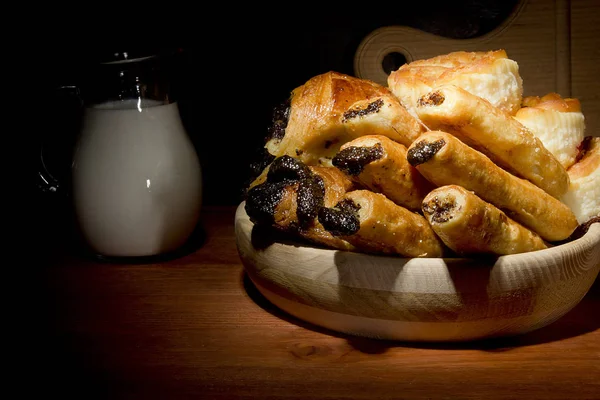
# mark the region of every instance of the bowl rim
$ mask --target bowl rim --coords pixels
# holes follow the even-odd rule
[[[287,248],[295,247],[298,251],[309,249],[317,254],[331,254],[340,253],[357,254],[361,255],[400,261],[415,260],[441,260],[447,263],[454,263],[467,261],[471,262],[485,258],[490,258],[495,260],[495,264],[502,263],[518,264],[522,261],[526,261],[530,260],[532,256],[542,258],[551,258],[564,255],[566,251],[572,250],[575,246],[582,250],[596,246],[600,246],[600,221],[595,221],[588,227],[586,232],[582,236],[568,242],[554,245],[548,248],[528,252],[498,256],[492,255],[485,255],[474,257],[416,257],[412,258],[386,254],[373,254],[357,251],[328,248],[324,246],[313,245],[306,242],[285,239],[275,241],[272,245],[279,246],[283,246]],[[244,207],[246,201],[241,201],[238,205],[235,214],[235,220],[234,227],[236,236],[239,235],[237,222],[241,218],[246,219],[253,227],[254,225],[249,219]]]

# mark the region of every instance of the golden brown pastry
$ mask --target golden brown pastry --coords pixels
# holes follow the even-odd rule
[[[405,108],[414,116],[418,118],[416,111],[416,106],[418,99],[432,90],[435,86],[435,79],[442,75],[447,68],[440,66],[431,66],[427,65],[419,66],[412,66],[412,64],[406,64],[395,71],[391,72],[388,76],[388,86],[391,91],[400,101]]]
[[[421,175],[406,159],[407,147],[384,136],[376,135],[366,135],[353,140],[342,145],[339,151],[332,160],[332,164],[343,172],[350,178],[362,186],[375,192],[381,193],[397,204],[414,211],[420,211],[423,198],[434,186]]]
[[[342,197],[345,192],[353,188],[353,183],[340,171],[333,167],[315,166],[307,166],[290,156],[282,156],[274,160],[265,172],[264,179],[250,186],[246,194],[245,209],[252,223],[273,227],[283,232],[289,233],[305,239],[313,243],[336,249],[352,250],[353,246],[341,238],[331,235],[317,220],[319,208],[334,206]]]
[[[542,238],[537,234],[511,219],[503,212],[495,206],[483,200],[475,194],[458,185],[449,185],[435,188],[425,197],[422,207],[423,213],[435,232],[447,246],[459,255],[486,254],[504,255],[520,253],[544,249],[548,247]]]
[[[409,163],[417,168],[421,174],[438,186],[455,184],[473,192],[484,200],[503,210],[511,218],[532,230],[547,241],[557,241],[565,239],[574,231],[578,224],[574,213],[564,204],[527,180],[516,177],[493,163],[487,156],[464,143],[451,134],[440,131],[431,131],[423,134],[408,148],[407,157]]]
[[[314,77],[292,91],[288,119],[280,133],[270,138],[265,146],[269,153],[276,157],[287,155],[297,158],[307,165],[331,165],[331,159],[345,142],[366,134],[375,134],[382,135],[407,146],[425,129],[415,117],[408,113],[397,98],[385,87],[370,81],[334,72],[328,72]]]
[[[517,120],[487,101],[453,85],[444,85],[433,90],[418,101],[416,110],[420,118],[430,129],[446,131],[456,136],[462,141],[485,154],[498,165],[515,175],[526,179],[556,198],[564,194],[569,186],[569,177],[566,170],[562,165],[537,137]]]
[[[354,190],[346,193],[340,201],[333,207],[325,207],[320,209],[318,217],[322,225],[335,236],[342,238],[353,244],[359,250],[363,252],[397,255],[408,257],[441,257],[444,252],[444,245],[434,232],[425,218],[421,215],[396,204],[380,193],[375,193],[368,190]]]
[[[576,216],[579,223],[583,224],[595,217],[600,216],[600,137],[594,137],[588,136],[582,143],[581,150],[582,156],[568,171],[571,183],[569,189],[566,194],[562,197],[562,201],[571,209]]]
[[[562,98],[558,93],[550,93],[542,97],[530,96],[523,99],[523,107],[518,110],[514,118],[530,130],[558,160],[566,170],[573,165],[579,152],[578,148],[585,135],[585,121],[579,100],[572,98]]]
[[[246,189],[247,190],[251,189],[252,188],[265,182],[266,182],[268,174],[271,164],[268,164],[262,171],[258,176],[253,178]]]
[[[506,59],[507,55],[506,51],[502,49],[498,50],[482,51],[456,51],[440,55],[425,59],[415,60],[408,64],[411,67],[433,66],[447,68],[457,68],[464,67],[481,63],[486,64],[499,59]],[[407,65],[401,67],[402,68]]]
[[[438,86],[450,84],[460,87],[473,94],[489,101],[492,105],[497,107],[511,115],[515,114],[520,107],[523,94],[523,81],[519,73],[519,68],[516,61],[509,59],[505,50],[495,50],[493,51],[477,51],[473,52],[457,51],[427,59],[417,60],[402,66],[388,75],[388,87],[401,101],[410,112],[415,113],[416,104],[419,98]]]

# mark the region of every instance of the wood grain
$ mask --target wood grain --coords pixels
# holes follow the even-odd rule
[[[451,39],[424,32],[410,27],[395,25],[378,28],[363,38],[354,55],[354,70],[356,76],[371,79],[382,84],[387,84],[387,74],[383,68],[382,62],[385,56],[394,52],[402,53],[409,62],[418,59],[428,58],[453,51],[463,50],[468,51],[505,49],[509,57],[518,62],[520,74],[524,82],[524,95],[542,96],[551,92],[558,92],[564,97],[571,96],[580,99],[586,120],[587,134],[594,136],[600,135],[600,81],[596,79],[600,71],[600,25],[594,21],[600,10],[600,2],[593,0],[522,0],[509,18],[491,32],[479,37],[468,39]]]
[[[556,39],[559,34],[568,35],[568,29],[564,27],[564,6],[562,1],[526,0],[521,1],[511,16],[493,31],[483,36],[470,39],[450,39],[404,26],[391,26],[379,28],[366,37],[356,51],[355,60],[355,68],[357,76],[371,79],[386,85],[387,75],[381,67],[381,61],[385,55],[391,51],[398,51],[405,55],[408,61],[428,58],[454,51],[472,51],[505,49],[509,57],[518,62],[520,74],[524,82],[524,95],[543,95],[551,91],[557,91],[561,88],[568,87],[570,76],[557,74],[566,72],[562,66],[570,65],[567,52],[556,53],[556,43],[569,44],[569,36]]]
[[[576,305],[594,282],[600,269],[600,224],[593,224],[587,235],[571,243],[539,251],[500,257],[471,259],[411,258],[376,256],[345,251],[337,251],[295,243],[276,242],[264,248],[253,244],[254,227],[240,203],[236,215],[236,239],[241,258],[250,277],[268,299],[291,314],[317,325],[342,332],[377,338],[410,341],[461,341],[520,334],[545,326],[563,315]]]
[[[586,118],[586,134],[594,136],[600,136],[600,81],[598,77],[600,73],[600,25],[597,20],[600,12],[600,2],[593,0],[571,0],[571,23],[570,27],[571,41],[571,95],[581,100],[582,110]]]
[[[56,396],[65,399],[354,399],[508,398],[549,399],[598,398],[600,393],[600,321],[597,317],[600,306],[600,286],[598,280],[582,301],[562,318],[544,328],[518,337],[459,344],[426,344],[371,339],[342,334],[315,326],[293,317],[273,305],[261,294],[247,277],[237,252],[234,231],[235,208],[205,207],[202,216],[204,236],[187,252],[172,260],[141,264],[117,264],[101,262],[82,255],[79,249],[64,244],[34,266],[19,266],[26,278],[17,284],[28,289],[27,296],[14,297],[27,324],[19,327],[18,333],[23,339],[17,347],[26,366],[14,372],[20,376],[19,395]]]

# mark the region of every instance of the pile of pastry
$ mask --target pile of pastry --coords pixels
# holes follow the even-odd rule
[[[577,229],[600,219],[600,137],[586,136],[584,117],[578,100],[551,93],[525,97],[517,62],[509,58],[504,50],[474,52],[455,52],[405,64],[389,75],[387,86],[339,73],[330,72],[315,76],[292,91],[288,100],[273,113],[273,123],[264,144],[270,159],[245,190],[245,210],[253,223],[272,227],[319,246],[335,249],[410,257],[445,257],[484,254],[504,255],[540,250],[570,240]]]

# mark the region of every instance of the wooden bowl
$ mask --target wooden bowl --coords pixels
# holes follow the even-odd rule
[[[589,290],[600,270],[600,223],[593,223],[584,236],[570,243],[539,251],[508,256],[481,258],[408,258],[370,255],[315,247],[305,244],[266,237],[265,231],[257,230],[247,216],[243,201],[236,210],[235,229],[238,252],[249,277],[263,295],[279,308],[304,321],[339,332],[367,337],[406,341],[464,341],[521,334],[546,326],[563,316],[579,302]]]

